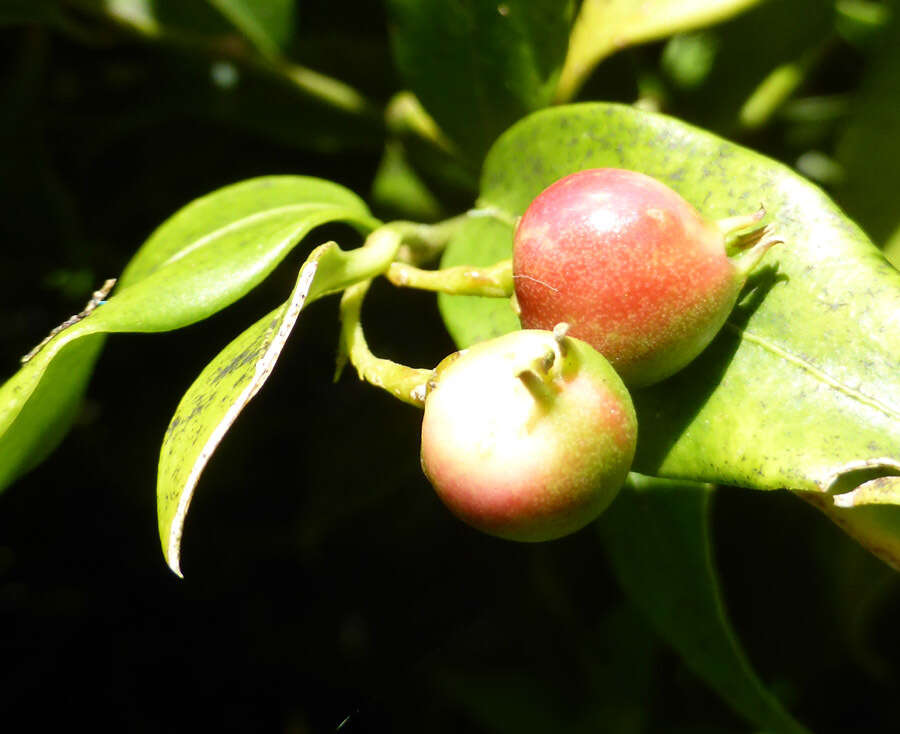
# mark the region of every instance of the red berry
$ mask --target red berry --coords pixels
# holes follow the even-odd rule
[[[445,505],[463,521],[487,533],[518,541],[542,541],[567,535],[590,523],[609,505],[626,478],[635,450],[637,427],[635,413],[626,388],[608,362],[586,343],[565,336],[563,328],[556,331],[518,331],[474,346],[447,359],[438,367],[436,380],[426,397],[422,430],[421,461],[426,474]]]
[[[744,250],[732,258],[726,252],[726,234],[756,222],[763,213],[716,222],[707,221],[681,196],[657,180],[635,171],[608,168],[586,170],[567,176],[548,187],[529,205],[515,232],[513,267],[516,299],[523,328],[546,329],[561,321],[571,324],[571,334],[590,343],[609,360],[629,386],[649,385],[670,376],[698,356],[724,324],[750,271],[774,240],[765,228],[747,236],[737,245]]]

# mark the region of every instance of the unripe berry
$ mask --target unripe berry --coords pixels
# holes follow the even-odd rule
[[[630,396],[620,378],[606,360],[585,342],[565,336],[564,324],[554,332],[533,330],[514,332],[456,353],[440,364],[425,401],[421,455],[423,469],[445,505],[463,521],[489,534],[518,541],[540,541],[561,537],[580,529],[598,516],[613,499],[627,476],[635,451],[637,424]]]
[[[709,344],[732,310],[749,273],[769,247],[777,242],[764,227],[736,240],[737,253],[729,258],[725,236],[757,222],[764,212],[715,222],[707,221],[676,192],[649,176],[629,170],[605,168],[585,170],[562,178],[546,189],[532,202],[518,224],[515,235],[513,265],[516,300],[523,328],[546,329],[563,320],[571,325],[571,334],[590,343],[611,362],[628,386],[644,386],[660,381],[684,367]]]

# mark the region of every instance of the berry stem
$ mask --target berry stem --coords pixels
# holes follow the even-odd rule
[[[433,260],[440,256],[455,233],[466,219],[466,215],[461,215],[433,224],[425,224],[403,220],[391,222],[384,226],[396,232],[401,238],[402,242],[396,260],[413,265],[419,265]]]
[[[436,270],[423,270],[402,262],[393,262],[385,275],[394,285],[457,295],[470,295],[490,297],[510,297],[513,292],[513,281],[511,260],[505,260],[493,266],[482,268],[467,266],[459,266]]]
[[[340,306],[341,326],[340,344],[335,379],[339,377],[348,359],[356,369],[360,379],[389,392],[400,400],[420,408],[424,406],[427,385],[434,375],[433,370],[412,368],[405,365],[375,356],[369,349],[361,324],[361,311],[363,300],[373,280],[369,279],[355,284],[347,288],[342,297]]]

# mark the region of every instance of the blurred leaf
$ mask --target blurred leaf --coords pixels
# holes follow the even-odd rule
[[[706,78],[713,66],[718,49],[718,40],[716,36],[708,32],[683,33],[675,36],[665,45],[660,63],[667,75],[677,84],[686,88],[696,87]]]
[[[110,109],[103,117],[104,135],[97,140],[101,145],[111,146],[127,136],[153,135],[161,124],[184,124],[186,120],[197,120],[247,131],[291,148],[329,154],[347,151],[379,151],[383,145],[383,130],[364,116],[351,114],[305,94],[287,80],[243,64],[222,60],[211,63],[205,57],[171,52],[155,57],[152,67],[145,69],[130,83],[109,90],[124,100],[122,106]],[[93,128],[88,126],[82,137],[90,141]],[[148,108],[146,95],[152,95],[153,105]],[[95,65],[99,70],[105,67],[99,58]]]
[[[389,141],[386,146],[373,183],[371,196],[373,205],[389,212],[391,218],[401,218],[422,221],[434,221],[441,217],[442,209],[441,204],[429,190],[407,159],[403,145],[398,141]]]
[[[474,163],[478,163],[494,139],[513,122],[529,112],[549,104],[566,51],[573,10],[573,0],[510,0],[500,3],[482,0],[465,0],[451,3],[444,0],[389,0],[393,46],[397,67],[412,90],[449,137],[458,144]]]
[[[846,173],[843,183],[836,190],[837,199],[879,245],[885,246],[900,224],[900,210],[897,205],[898,193],[897,172],[900,168],[900,68],[900,18],[895,18],[880,50],[868,62],[866,75],[851,108],[851,117],[837,148],[837,158]]]
[[[835,5],[836,16],[835,21],[836,30],[847,40],[858,45],[863,45],[875,37],[890,21],[892,12],[890,6],[871,0],[836,0]]]
[[[207,0],[210,4],[216,8],[227,18],[264,54],[272,57],[277,56],[293,35],[294,11],[294,0]]]
[[[203,371],[182,399],[166,432],[161,451],[157,487],[159,526],[165,557],[172,570],[180,576],[180,547],[185,517],[200,474],[221,440],[242,410],[267,380],[303,307],[321,296],[383,272],[394,258],[400,240],[387,238],[346,253],[331,242],[316,248],[301,268],[296,284],[289,300],[249,328],[228,345]]]
[[[259,284],[312,228],[333,221],[346,221],[366,230],[375,225],[363,202],[348,190],[330,182],[304,177],[283,176],[254,179],[223,188],[184,207],[157,229],[128,265],[112,297],[88,316],[58,333],[0,389],[0,488],[6,486],[48,452],[43,435],[60,430],[79,401],[99,345],[97,335],[115,332],[145,332],[173,330],[203,319],[232,303]]]
[[[755,4],[740,14],[708,30],[707,34],[716,39],[717,51],[714,64],[702,81],[693,87],[676,87],[670,90],[669,106],[680,117],[728,136],[746,134],[738,119],[741,108],[775,69],[795,63],[806,54],[813,56],[826,39],[833,38],[833,9],[830,3],[819,0],[772,0]],[[803,23],[795,22],[802,16]]]
[[[160,36],[174,34],[178,36],[222,36],[233,32],[233,25],[207,2],[184,2],[180,0],[79,0],[79,6],[88,9],[98,16],[107,18],[130,27],[148,36]]]
[[[712,487],[682,482],[662,480],[631,474],[627,485],[599,521],[599,527],[614,570],[632,602],[648,619],[657,632],[682,655],[687,665],[747,720],[768,731],[783,732],[805,732],[760,682],[745,656],[727,618],[712,560],[709,533],[709,502]]]
[[[894,490],[889,501],[898,502],[896,480],[900,467],[900,275],[820,190],[782,165],[676,120],[614,105],[583,104],[536,113],[512,128],[491,151],[484,168],[480,206],[498,220],[481,239],[464,239],[466,229],[448,246],[447,264],[479,258],[510,256],[513,222],[544,187],[572,171],[603,166],[631,168],[652,175],[678,191],[710,219],[744,213],[765,202],[773,224],[786,243],[772,250],[758,268],[723,331],[706,351],[686,369],[661,384],[633,393],[642,429],[634,469],[642,473],[764,489],[787,488],[839,495],[877,479]],[[483,304],[479,313],[470,312],[468,301],[448,297],[440,299],[449,330],[461,347],[510,324],[508,303]],[[900,533],[883,553],[900,566]],[[885,501],[864,490],[858,502]]]
[[[719,22],[736,14],[755,4],[760,0],[645,0],[641,2],[630,0],[584,0],[573,28],[568,52],[556,95],[559,101],[573,100],[585,80],[602,59],[616,51],[633,44],[654,40]]]
[[[777,110],[788,100],[805,81],[810,73],[819,63],[830,45],[830,42],[825,42],[809,49],[799,58],[778,66],[769,73],[760,83],[742,106],[739,115],[740,122],[746,128],[753,129],[766,124]]]

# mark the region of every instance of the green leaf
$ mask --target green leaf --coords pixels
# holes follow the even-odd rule
[[[317,298],[383,272],[394,259],[400,239],[388,236],[383,238],[373,237],[367,245],[347,253],[331,242],[316,248],[301,268],[297,281],[289,300],[242,333],[209,363],[181,400],[165,434],[160,457],[157,486],[159,528],[165,557],[172,570],[180,576],[180,547],[185,517],[200,474],[217,446],[242,410],[266,381],[302,309]]]
[[[373,206],[391,213],[390,218],[402,218],[420,221],[434,221],[440,218],[442,211],[441,204],[428,188],[408,159],[403,144],[398,141],[388,141],[373,182],[371,198]]]
[[[4,488],[38,464],[58,445],[67,432],[76,416],[91,373],[104,341],[102,337],[96,335],[74,343],[56,359],[40,367],[35,360],[27,364],[10,380],[0,387],[0,490]]]
[[[668,184],[713,219],[751,211],[763,201],[784,244],[773,249],[758,268],[722,333],[696,361],[668,381],[633,394],[641,427],[635,470],[647,474],[764,489],[788,488],[826,493],[846,493],[876,477],[900,475],[900,275],[822,192],[781,164],[673,119],[615,105],[589,104],[557,108],[532,115],[505,134],[488,156],[483,174],[480,207],[496,219],[489,236],[476,240],[460,234],[448,247],[445,262],[452,265],[480,257],[509,257],[513,222],[543,188],[570,172],[593,167],[612,166],[640,170]],[[441,305],[451,333],[463,344],[492,332],[488,322],[509,326],[508,303],[498,302],[471,316],[465,302],[446,297]],[[900,535],[888,553],[900,564]],[[890,501],[900,503],[897,491]]]
[[[294,0],[207,0],[211,5],[216,8],[236,27],[263,53],[269,56],[277,56],[293,35],[294,13]]]
[[[568,52],[556,95],[558,100],[565,101],[574,98],[585,79],[602,59],[614,52],[630,45],[662,38],[722,21],[756,4],[760,0],[645,0],[641,2],[630,0],[584,0],[573,28]]]
[[[566,51],[573,8],[572,0],[507,0],[501,3],[476,0],[449,3],[444,0],[389,0],[394,55],[400,72],[425,107],[447,134],[475,162],[479,162],[494,139],[513,122],[529,112],[549,104]]]
[[[737,712],[766,731],[799,733],[807,731],[793,719],[758,679],[740,646],[727,618],[712,560],[709,533],[709,510],[711,486],[655,479],[632,474],[627,485],[598,523],[614,571],[632,602],[647,618],[658,633],[682,655],[686,664],[725,700]]]
[[[329,222],[346,221],[366,231],[376,225],[359,197],[334,183],[306,177],[283,176],[254,179],[226,187],[187,205],[158,228],[130,262],[111,298],[87,317],[61,331],[0,388],[0,488],[4,487],[35,463],[32,457],[49,453],[47,436],[61,432],[82,394],[99,345],[97,335],[115,332],[148,332],[172,330],[202,320],[234,302],[258,285],[312,228]],[[81,340],[88,340],[93,346],[81,345]]]
[[[838,200],[879,245],[889,245],[900,228],[900,211],[897,206],[897,172],[900,165],[900,107],[893,101],[900,98],[900,17],[896,17],[891,25],[888,36],[868,64],[867,73],[851,108],[852,116],[837,146],[837,158],[844,170],[844,182],[835,189]]]

